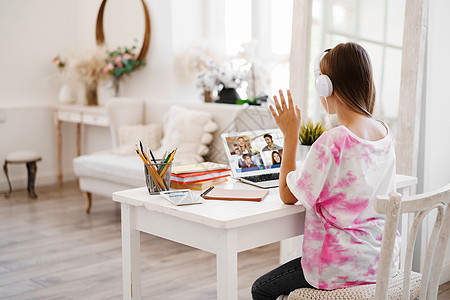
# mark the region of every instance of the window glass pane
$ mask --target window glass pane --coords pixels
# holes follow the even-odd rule
[[[383,41],[384,27],[383,20],[384,22],[384,0],[360,0],[359,3],[360,11],[359,18],[359,25],[357,29],[359,33],[359,36],[365,39],[382,42]]]
[[[405,0],[388,0],[387,3],[387,25],[386,42],[394,45],[401,46],[402,44],[403,35],[405,4]]]
[[[326,37],[326,42],[325,47],[327,48],[331,48],[335,46],[340,43],[345,43],[351,41],[348,37],[342,35],[334,34],[327,34]]]
[[[226,0],[225,3],[225,39],[226,55],[236,55],[240,48],[242,43],[251,40],[251,0]]]
[[[401,61],[402,59],[401,50],[393,48],[386,48],[386,49],[383,78],[383,89],[381,97],[382,98],[383,114],[387,120],[391,119],[396,119],[398,115],[399,95],[400,82],[401,68]]]
[[[368,53],[371,60],[376,91],[376,101],[374,114],[381,117],[382,103],[381,105],[382,99],[381,100],[382,89],[382,84],[381,86],[382,81],[383,59],[383,46],[377,44],[365,42],[359,43],[365,48]]]
[[[280,89],[285,90],[289,88],[289,64],[279,64],[273,68],[271,79],[272,81],[272,90],[270,96],[274,95],[278,95],[278,90]]]
[[[293,5],[292,0],[272,0],[271,5],[271,24],[272,52],[276,54],[288,54],[290,51],[291,40],[292,30],[292,7]]]
[[[354,0],[333,0],[327,2],[330,3],[328,15],[329,20],[328,21],[330,25],[332,31],[336,31],[340,33],[353,34],[355,30],[355,26],[356,14],[355,9],[356,5]]]
[[[313,22],[316,22],[321,20],[322,18],[322,7],[323,9],[322,3],[318,0],[314,0],[312,4],[312,16]]]

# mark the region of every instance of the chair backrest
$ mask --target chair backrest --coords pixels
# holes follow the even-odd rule
[[[413,223],[409,230],[404,268],[403,299],[409,299],[409,288],[411,273],[412,261],[414,246],[419,228],[425,216],[431,211],[436,209],[437,213],[432,232],[427,245],[420,289],[420,299],[436,299],[438,290],[439,279],[450,230],[450,212],[448,208],[450,200],[450,184],[448,184],[440,189],[432,192],[420,194],[415,196],[404,198],[399,194],[395,193],[388,196],[377,196],[374,204],[376,212],[386,214],[386,221],[384,230],[376,284],[375,299],[387,299],[393,252],[399,215],[403,213],[417,213]]]
[[[113,98],[107,101],[105,105],[107,113],[109,117],[112,142],[114,148],[118,146],[118,128],[123,125],[129,125],[144,124],[144,99],[133,98],[117,97],[118,98]]]

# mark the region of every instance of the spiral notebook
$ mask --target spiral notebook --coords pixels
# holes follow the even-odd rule
[[[255,201],[257,202],[262,200],[268,195],[269,191],[267,190],[254,189],[250,190],[246,189],[227,189],[215,187],[206,194],[201,196],[207,200],[217,200],[240,201]]]

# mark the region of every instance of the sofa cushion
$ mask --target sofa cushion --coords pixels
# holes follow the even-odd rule
[[[212,142],[213,138],[212,133],[218,129],[217,124],[213,121],[210,113],[204,111],[188,109],[177,105],[172,105],[164,118],[164,136],[162,140],[161,148],[156,151],[157,156],[162,156],[165,151],[170,151],[176,148],[177,151],[174,162],[176,164],[187,164],[200,162],[204,161],[203,156],[209,152],[208,145]]]
[[[99,152],[89,155],[85,155],[74,158],[73,163],[75,174],[79,177],[97,178],[105,181],[118,182],[124,185],[128,185],[131,187],[140,187],[145,185],[144,165],[138,155],[117,155],[113,153],[103,152]]]
[[[143,145],[148,145],[152,149],[157,149],[160,147],[163,134],[163,128],[161,124],[148,124],[144,125],[140,124],[134,125],[123,125],[118,128],[118,147],[114,149],[114,154],[125,155],[132,155],[136,154],[135,149],[135,145],[142,141]]]

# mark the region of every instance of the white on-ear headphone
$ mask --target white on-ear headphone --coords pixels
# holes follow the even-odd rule
[[[320,74],[320,61],[324,54],[331,50],[332,49],[328,49],[318,55],[315,60],[314,65],[315,87],[317,92],[319,96],[323,97],[327,97],[331,95],[333,92],[333,85],[330,78],[326,75],[324,75]]]

